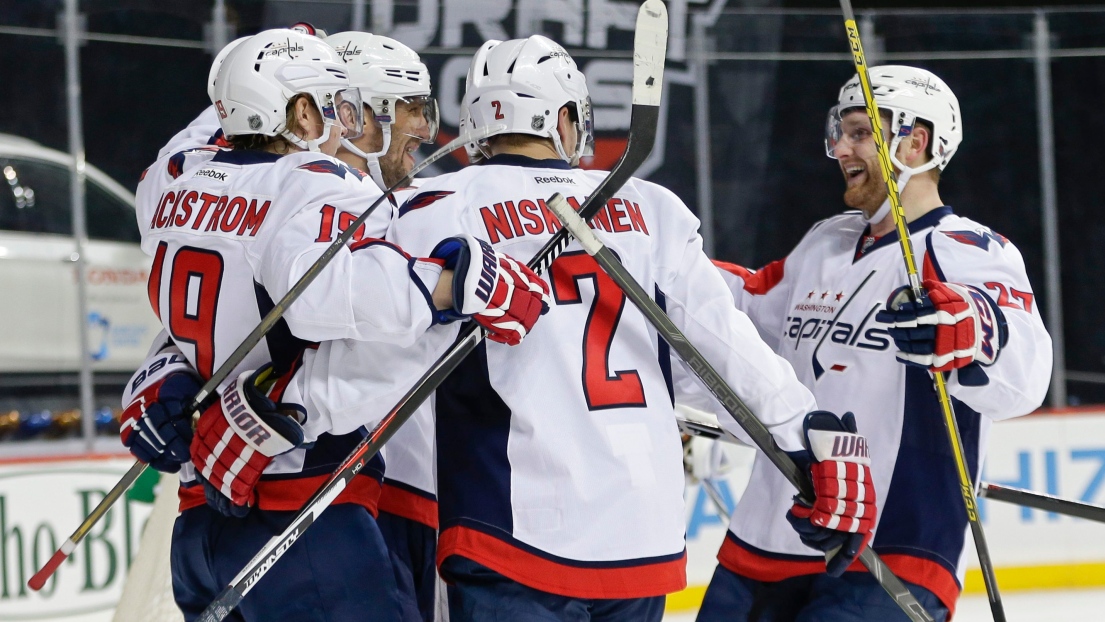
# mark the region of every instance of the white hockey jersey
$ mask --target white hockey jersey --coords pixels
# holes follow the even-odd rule
[[[965,543],[968,527],[947,436],[931,378],[926,371],[896,362],[894,342],[875,316],[895,289],[907,282],[896,232],[877,239],[871,238],[859,213],[849,212],[815,224],[789,256],[753,273],[735,265],[716,262],[729,283],[738,307],[750,316],[765,340],[793,366],[800,380],[812,390],[820,407],[840,414],[854,411],[860,432],[869,439],[879,514],[872,546],[900,578],[927,587],[953,611],[965,570]],[[1050,381],[1052,343],[1045,329],[1019,251],[1008,239],[942,206],[909,224],[911,239],[925,278],[972,285],[986,291],[1003,311],[1008,324],[1008,341],[994,365],[984,368],[986,384],[966,387],[955,371],[947,380],[972,477],[977,480],[991,421],[1026,415],[1041,404]],[[718,556],[723,565],[738,574],[765,581],[824,571],[824,560],[804,546],[782,516],[791,503],[792,487],[762,454],[758,454],[749,484],[734,514],[728,536]]]
[[[669,593],[685,586],[682,450],[673,412],[671,356],[642,316],[588,255],[571,245],[547,275],[556,304],[519,347],[484,342],[437,391],[435,402],[440,513],[439,562],[452,554],[465,556],[535,589],[582,598],[631,598]],[[638,280],[664,304],[676,322],[769,425],[785,450],[801,449],[800,427],[804,414],[815,407],[812,398],[785,361],[771,353],[746,317],[734,308],[728,288],[702,252],[697,220],[673,194],[653,184],[634,179],[619,192],[594,221],[601,238],[620,256]],[[461,233],[474,234],[521,261],[529,260],[560,226],[543,201],[558,191],[579,205],[606,173],[571,170],[561,161],[498,155],[482,165],[428,180],[401,208],[387,238],[415,254],[427,254],[440,239]],[[349,349],[323,343],[315,356],[337,374],[310,374],[329,383],[328,390],[307,390],[327,400],[308,407],[323,413],[343,410],[340,396],[388,395],[371,401],[385,410],[447,348],[458,329],[454,326],[434,327],[420,343],[398,355],[387,343]],[[340,369],[368,369],[370,373],[342,379]],[[330,414],[336,430],[343,418]]]
[[[372,181],[337,160],[321,154],[302,152],[281,157],[261,152],[224,150],[201,146],[214,118],[208,110],[161,151],[163,156],[145,172],[138,191],[137,217],[143,234],[143,249],[155,257],[149,285],[151,304],[173,340],[205,378],[213,372],[346,226],[381,194]],[[433,312],[429,292],[441,270],[431,262],[412,262],[406,254],[381,240],[395,209],[386,200],[304,293],[231,375],[272,361],[280,374],[293,373],[315,341],[327,339],[373,339],[408,345],[429,327]],[[297,486],[283,484],[259,493],[262,508],[296,510],[334,466],[363,436],[364,430],[350,429],[340,439],[309,419],[305,428],[310,445],[277,457],[266,471],[266,478],[311,478]],[[295,395],[296,383],[288,383],[287,392],[273,397],[302,403],[302,396]],[[187,488],[182,489],[182,508],[202,503],[202,491],[185,500]],[[374,510],[379,487],[361,491]],[[192,481],[191,465],[184,465],[182,480]]]

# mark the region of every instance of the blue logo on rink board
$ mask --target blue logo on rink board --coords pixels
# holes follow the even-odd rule
[[[1105,482],[1105,447],[1070,449],[1067,453],[1049,449],[1041,450],[1036,457],[1031,450],[1017,451],[1017,473],[1013,477],[1003,478],[988,474],[984,468],[983,480],[997,484],[1037,491],[1051,495],[1073,499],[1086,503],[1101,504],[1102,487]],[[1021,523],[1033,523],[1037,513],[1045,514],[1048,521],[1058,521],[1062,517],[1058,514],[1021,507],[1019,513]],[[980,517],[985,521],[987,517],[989,504],[985,498],[979,498]],[[1034,471],[1034,465],[1043,467],[1041,472]],[[1060,485],[1065,473],[1067,482],[1065,486]]]
[[[728,525],[728,521],[718,513],[717,509],[703,487],[699,485],[694,487],[694,499],[691,513],[687,521],[687,529],[686,536],[688,540],[698,537],[700,529],[704,527],[719,526],[725,529]],[[719,478],[714,480],[721,495],[730,512],[734,510],[736,505],[727,480]]]

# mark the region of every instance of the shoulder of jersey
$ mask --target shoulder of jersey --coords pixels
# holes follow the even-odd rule
[[[480,167],[470,166],[461,170],[423,179],[417,187],[407,188],[395,195],[399,204],[397,217],[402,217],[409,213],[430,207],[439,201],[458,193],[463,194],[470,181]]]
[[[859,210],[849,210],[817,222],[811,226],[805,237],[814,236],[820,237],[841,236],[853,241],[866,230],[867,224]]]
[[[367,175],[334,157],[315,152],[296,152],[285,156],[276,161],[276,169],[326,176],[334,176],[343,180],[352,179],[358,181],[366,179]]]
[[[994,249],[1003,250],[1007,248],[1015,248],[1008,238],[990,228],[968,218],[953,214],[942,219],[934,228],[932,235],[934,244],[962,251],[966,250],[977,249],[987,253]]]

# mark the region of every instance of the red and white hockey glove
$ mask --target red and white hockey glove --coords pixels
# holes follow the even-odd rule
[[[256,501],[255,488],[262,474],[274,457],[299,447],[304,441],[304,432],[300,421],[287,414],[288,407],[279,407],[268,398],[261,388],[270,378],[272,367],[268,365],[254,372],[244,371],[201,416],[191,447],[192,459],[198,477],[204,485],[207,503],[224,515],[240,517],[245,516]]]
[[[442,260],[446,269],[453,270],[453,309],[438,312],[437,324],[471,317],[487,331],[489,340],[516,346],[529,332],[540,316],[549,310],[551,303],[548,285],[530,269],[507,255],[495,251],[488,243],[469,235],[462,235],[442,240],[431,253],[432,258]]]
[[[191,421],[190,403],[201,387],[199,376],[176,347],[172,346],[163,350],[147,361],[132,377],[126,388],[123,398],[124,409],[120,419],[120,436],[123,443],[137,459],[162,472],[175,473],[191,458],[189,448],[193,435]]]
[[[876,316],[877,320],[891,325],[888,331],[900,351],[895,355],[899,361],[935,372],[947,372],[976,363],[986,366],[994,363],[1008,338],[1008,331],[1004,314],[988,295],[976,287],[925,279],[923,284],[928,293],[920,302],[913,301],[908,287],[901,287],[893,293],[887,303],[887,309]]]
[[[796,462],[808,464],[816,497],[811,505],[797,496],[786,518],[807,546],[831,554],[826,563],[826,572],[831,576],[840,576],[857,558],[869,541],[876,517],[875,492],[870,470],[870,461],[866,438],[858,434],[854,415],[848,411],[841,419],[828,411],[814,411],[807,415],[803,426],[808,454],[796,456]]]

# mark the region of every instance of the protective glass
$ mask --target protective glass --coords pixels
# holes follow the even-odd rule
[[[439,111],[437,101],[434,97],[426,95],[427,96],[415,96],[402,98],[407,104],[421,105],[422,115],[429,128],[429,134],[427,139],[423,140],[423,143],[433,143],[436,139],[439,129],[440,124]]]
[[[874,147],[874,138],[870,121],[863,108],[852,106],[842,107],[838,105],[830,109],[827,116],[825,134],[825,143],[826,155],[831,158],[836,159],[836,149],[839,144],[844,143],[853,147],[867,143]],[[863,114],[848,114],[853,112],[863,112]]]
[[[338,126],[344,130],[344,138],[350,140],[360,137],[363,132],[363,106],[358,89],[352,88],[321,94],[323,100],[320,104],[320,109],[325,123]]]

